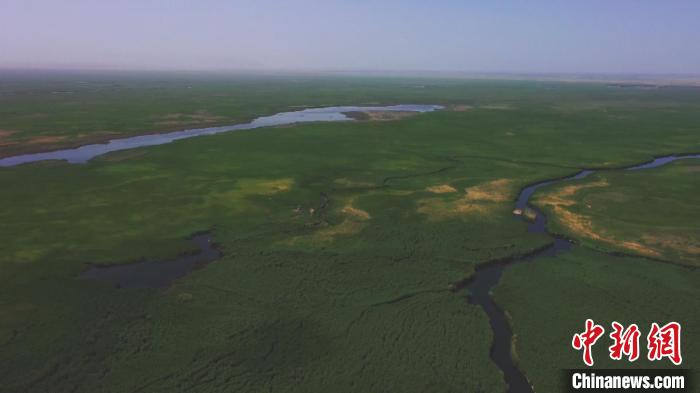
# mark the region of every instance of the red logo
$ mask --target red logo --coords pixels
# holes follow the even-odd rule
[[[652,323],[652,327],[647,337],[648,345],[648,358],[650,361],[659,360],[667,356],[675,365],[680,365],[682,361],[680,346],[681,325],[676,322],[671,322],[660,328],[657,323]]]
[[[591,350],[592,347],[604,333],[604,327],[597,325],[590,319],[586,319],[586,329],[584,332],[573,335],[572,344],[573,348],[579,350],[583,349],[583,359],[585,364],[591,367],[594,363]]]
[[[667,358],[676,365],[680,365],[682,361],[681,348],[681,325],[676,322],[670,322],[662,327],[653,322],[647,337],[648,360],[655,361]],[[640,355],[639,345],[640,331],[636,324],[631,324],[626,328],[618,322],[612,322],[612,331],[609,336],[613,342],[609,348],[609,357],[614,360],[620,360],[625,356],[630,363],[636,361]],[[583,350],[583,361],[589,367],[594,365],[592,350],[593,345],[604,335],[605,329],[600,325],[595,324],[593,320],[587,319],[585,325],[585,331],[573,335],[572,347],[577,350]]]
[[[622,355],[626,355],[631,363],[635,361],[639,358],[639,338],[640,334],[638,326],[635,324],[630,325],[627,329],[623,330],[623,326],[617,322],[613,322],[612,326],[614,330],[609,336],[614,340],[614,344],[609,347],[610,357],[614,360],[620,360]]]

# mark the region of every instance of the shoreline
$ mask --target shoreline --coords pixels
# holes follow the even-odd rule
[[[178,132],[184,132],[209,128],[230,127],[236,127],[250,123],[257,119],[284,113],[297,112],[310,109],[321,109],[345,106],[341,104],[330,104],[318,106],[304,105],[288,106],[277,111],[258,115],[248,115],[232,121],[195,124],[188,127],[164,127],[157,130],[146,130],[129,133],[112,132],[99,135],[92,135],[62,142],[43,144],[29,144],[26,140],[4,148],[0,147],[0,159],[25,155],[50,153],[63,150],[77,149],[85,146],[97,144],[106,144],[113,141],[137,137],[161,135]],[[374,103],[363,103],[347,106],[379,106],[386,107],[391,106],[404,105],[396,102]],[[342,113],[352,120],[372,120],[368,118],[355,118],[363,111],[351,111]],[[22,146],[16,150],[9,150],[15,146]],[[433,104],[443,106],[447,104]]]
[[[257,117],[248,122],[218,126],[188,129],[184,130],[132,136],[121,138],[113,138],[104,143],[81,145],[79,147],[6,156],[0,159],[0,167],[10,167],[23,164],[51,160],[62,160],[72,164],[86,163],[96,157],[112,152],[171,143],[179,140],[228,132],[251,130],[270,127],[291,125],[303,123],[354,121],[344,113],[348,112],[362,111],[369,112],[378,111],[397,114],[430,112],[444,109],[444,106],[435,104],[397,104],[381,106],[333,106],[281,112],[270,115]]]

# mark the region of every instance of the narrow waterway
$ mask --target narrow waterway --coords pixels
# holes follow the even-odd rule
[[[541,233],[554,237],[551,245],[528,255],[516,257],[477,267],[474,275],[467,285],[470,303],[480,305],[488,317],[493,333],[493,341],[490,354],[493,361],[502,371],[510,393],[521,393],[534,392],[524,373],[514,363],[512,350],[513,334],[505,312],[495,302],[492,297],[492,289],[498,284],[505,269],[515,264],[522,263],[538,258],[568,252],[574,245],[569,239],[556,237],[548,233],[546,228],[547,218],[542,212],[530,203],[531,196],[539,189],[552,184],[581,179],[601,171],[622,170],[632,171],[656,168],[681,159],[700,159],[700,154],[690,154],[688,155],[672,155],[655,158],[651,161],[621,168],[601,169],[584,169],[571,176],[541,181],[523,188],[516,199],[515,208],[520,210],[531,209],[536,213],[536,218],[528,222],[528,232]]]
[[[225,126],[191,129],[165,133],[158,133],[113,139],[105,143],[85,145],[75,148],[12,156],[0,159],[0,167],[9,167],[27,163],[50,160],[62,160],[75,164],[85,163],[95,157],[111,152],[149,146],[161,145],[183,139],[206,135],[212,135],[226,132],[256,129],[264,127],[288,125],[297,123],[353,121],[355,119],[345,114],[353,112],[415,112],[424,113],[444,109],[439,105],[425,105],[404,104],[388,106],[344,106],[313,108],[296,111],[279,113],[268,116],[259,117],[248,123]]]
[[[150,261],[143,261],[131,263],[114,265],[93,265],[87,270],[80,274],[79,278],[104,282],[111,284],[117,288],[162,288],[167,287],[175,280],[188,274],[195,269],[201,268],[221,257],[221,253],[213,243],[211,233],[206,232],[194,235],[190,239],[198,249],[195,253],[181,255],[170,260]]]

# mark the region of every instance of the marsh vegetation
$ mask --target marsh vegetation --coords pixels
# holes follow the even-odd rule
[[[424,103],[443,105],[449,109],[383,121],[316,123],[198,137],[163,145],[110,153],[79,166],[55,160],[0,169],[2,252],[0,256],[0,380],[7,391],[260,391],[505,391],[503,375],[490,356],[492,333],[486,313],[450,285],[469,278],[477,266],[542,249],[553,242],[548,234],[528,232],[528,223],[513,216],[513,204],[521,189],[538,181],[569,176],[582,168],[624,166],[667,154],[700,151],[700,91],[691,88],[623,89],[594,84],[383,78],[209,78],[95,77],[84,84],[69,80],[3,82],[1,100],[2,156],[86,143],[107,135],[134,135],[157,128],[162,121],[183,121],[174,129],[236,122],[306,106]],[[508,313],[515,337],[516,363],[538,392],[556,391],[552,371],[579,359],[567,344],[585,317],[641,322],[673,316],[684,322],[685,367],[698,365],[697,277],[695,248],[698,239],[697,164],[689,161],[637,172],[609,172],[539,190],[534,200],[550,219],[550,229],[582,244],[571,254],[538,258],[507,270],[494,292],[497,304]],[[122,264],[142,260],[168,260],[198,249],[187,237],[208,230],[223,256],[162,288],[125,288],[76,278],[90,266]],[[32,137],[63,136],[49,144],[29,144]],[[623,246],[635,241],[659,255]],[[49,93],[58,89],[74,91],[69,96]]]

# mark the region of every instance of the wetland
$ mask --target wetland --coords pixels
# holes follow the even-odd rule
[[[37,391],[329,391],[516,391],[557,392],[559,369],[580,367],[580,354],[570,349],[571,336],[587,317],[604,324],[616,319],[642,324],[674,318],[684,325],[684,367],[698,365],[698,251],[697,156],[700,146],[700,92],[693,88],[621,89],[594,83],[578,83],[401,78],[218,78],[100,76],[81,82],[68,77],[2,82],[0,127],[0,156],[8,160],[28,154],[75,150],[86,144],[105,146],[134,138],[171,138],[167,131],[216,129],[203,136],[133,148],[0,167],[2,237],[0,303],[0,380],[8,392]],[[236,125],[289,112],[318,120],[238,132],[224,132]],[[432,103],[408,117],[404,106],[390,117],[385,107],[413,102]],[[603,367],[620,367],[595,352]],[[379,108],[373,118],[355,109]],[[50,92],[74,90],[74,94],[58,96]],[[90,112],[75,109],[90,101]],[[639,360],[644,367],[664,366]]]

